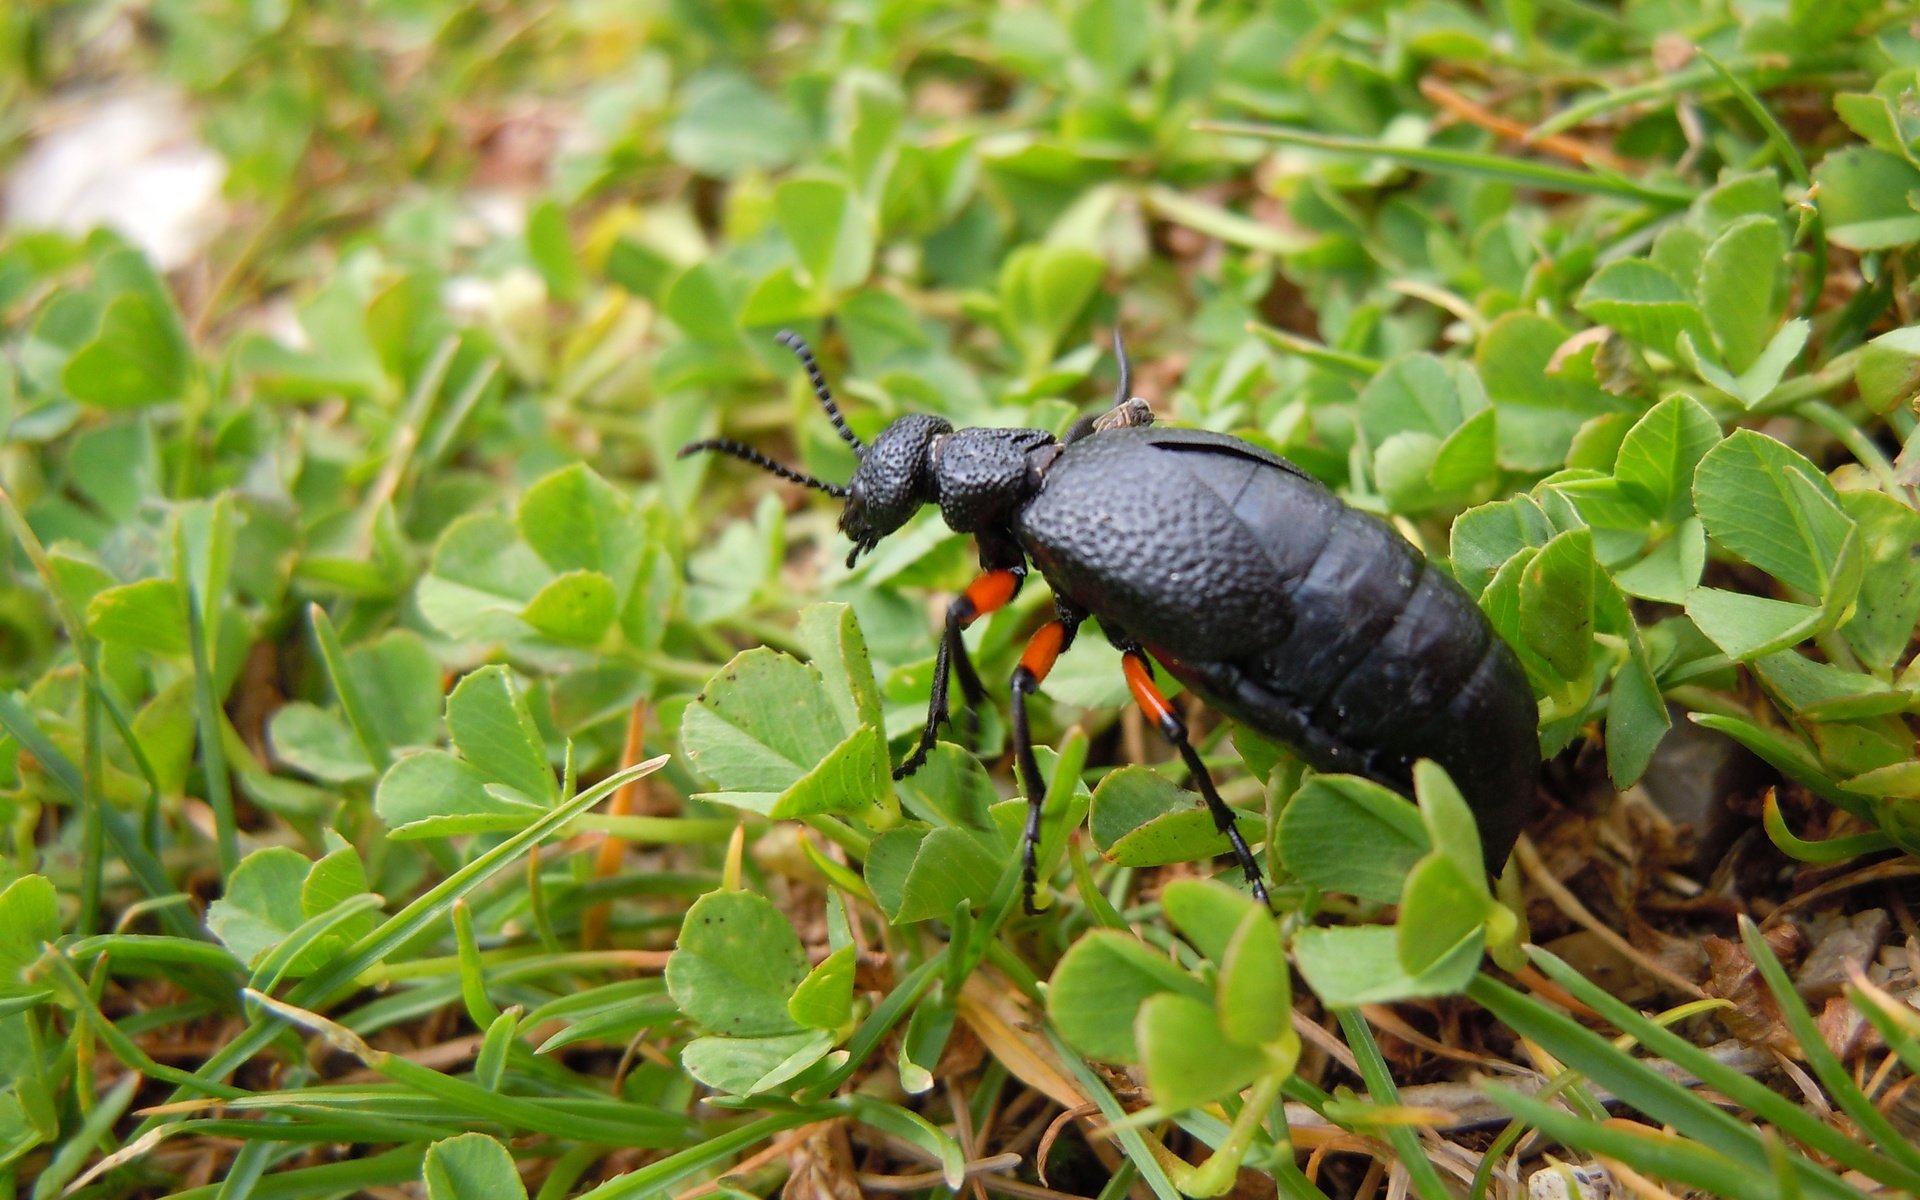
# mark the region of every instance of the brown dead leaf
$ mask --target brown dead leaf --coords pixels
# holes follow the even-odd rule
[[[1730,1000],[1734,1007],[1716,1014],[1725,1027],[1744,1044],[1765,1046],[1799,1058],[1802,1054],[1794,1037],[1785,1027],[1780,1012],[1743,943],[1715,936],[1707,936],[1702,943],[1709,965],[1709,977],[1703,989],[1710,995]],[[1798,959],[1805,945],[1797,926],[1784,924],[1769,929],[1765,935],[1776,956],[1789,963]]]
[[[1571,357],[1588,348],[1603,345],[1614,332],[1607,326],[1594,326],[1571,336],[1558,345],[1550,356],[1545,373],[1551,375],[1557,374]]]
[[[783,1200],[861,1200],[863,1196],[847,1140],[844,1122],[825,1123],[788,1153],[790,1175],[782,1190]]]
[[[1273,1200],[1278,1195],[1277,1186],[1272,1175],[1266,1172],[1243,1166],[1237,1173],[1232,1187],[1226,1195],[1225,1200]]]
[[[1052,1048],[1037,1032],[1042,1018],[1030,1009],[1012,986],[988,971],[976,971],[967,979],[956,1005],[960,1017],[1015,1078],[1063,1107],[1072,1108],[1087,1102]]]
[[[1862,1035],[1870,1030],[1865,1016],[1843,996],[1835,995],[1828,999],[1816,1022],[1822,1040],[1842,1062],[1850,1061],[1854,1055],[1863,1049],[1866,1043]]]
[[[981,1067],[985,1060],[985,1047],[971,1025],[964,1022],[956,1022],[932,1074],[938,1079],[951,1080],[966,1077]]]
[[[1584,976],[1611,994],[1629,1003],[1643,1003],[1654,997],[1657,990],[1635,967],[1632,961],[1603,938],[1588,930],[1579,930],[1547,942],[1543,947],[1573,967]]]

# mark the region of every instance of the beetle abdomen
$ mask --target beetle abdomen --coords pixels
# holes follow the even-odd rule
[[[1533,804],[1538,764],[1537,708],[1518,660],[1467,593],[1382,520],[1352,509],[1296,467],[1243,441],[1200,431],[1153,428],[1113,430],[1074,442],[1050,466],[1042,489],[1016,518],[1015,534],[1055,590],[1096,615],[1108,631],[1138,640],[1177,677],[1230,717],[1292,745],[1317,769],[1361,774],[1406,792],[1414,759],[1428,756],[1447,768],[1478,816],[1489,866],[1503,862]]]
[[[1388,652],[1389,640],[1350,673],[1329,705],[1309,711],[1288,686],[1295,678],[1279,655],[1272,653],[1253,663],[1182,660],[1147,647],[1176,677],[1223,714],[1290,745],[1315,769],[1360,774],[1410,795],[1412,762],[1424,756],[1444,766],[1477,816],[1487,867],[1496,871],[1505,860],[1535,804],[1539,754],[1536,705],[1522,668],[1510,647],[1487,627],[1478,658],[1459,673],[1433,663],[1413,664]],[[1409,669],[1424,677],[1425,702],[1415,703],[1413,690],[1403,690]],[[1443,638],[1449,626],[1441,619],[1429,631]],[[1472,628],[1451,627],[1465,641]]]

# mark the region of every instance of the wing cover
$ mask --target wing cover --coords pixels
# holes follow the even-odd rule
[[[1017,514],[1014,536],[1057,591],[1100,616],[1107,628],[1153,635],[1181,654],[1231,658],[1257,653],[1293,626],[1292,581],[1309,570],[1344,506],[1331,492],[1274,456],[1223,434],[1153,428],[1111,430],[1068,445],[1048,467],[1040,489]]]
[[[1135,639],[1184,683],[1229,716],[1292,744],[1318,769],[1359,773],[1406,792],[1415,758],[1431,757],[1449,770],[1480,818],[1489,864],[1503,862],[1532,803],[1538,759],[1537,711],[1518,660],[1465,591],[1382,520],[1352,509],[1296,466],[1249,443],[1205,431],[1151,427],[1106,431],[1066,446],[1015,523],[1016,538],[1057,592],[1097,615],[1110,636]]]

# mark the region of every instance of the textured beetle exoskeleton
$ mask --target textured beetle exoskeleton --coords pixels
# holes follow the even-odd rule
[[[1476,814],[1489,870],[1503,864],[1534,805],[1539,758],[1536,705],[1519,661],[1470,596],[1384,521],[1350,507],[1292,463],[1247,442],[1216,433],[1155,427],[1145,402],[1129,396],[1130,371],[1116,335],[1122,375],[1114,406],[1099,417],[1081,419],[1063,439],[1037,429],[959,429],[926,414],[901,417],[866,446],[846,428],[803,341],[781,334],[806,364],[821,403],[861,462],[848,486],[823,483],[730,442],[697,442],[681,452],[715,448],[847,500],[840,527],[854,543],[849,565],[926,503],[937,503],[951,529],[976,536],[985,573],[948,609],[925,727],[897,776],[923,763],[947,717],[949,681],[957,677],[970,705],[985,697],[960,635],[967,625],[1013,599],[1031,561],[1054,591],[1058,615],[1034,634],[1010,683],[1013,747],[1029,803],[1023,870],[1031,909],[1043,787],[1028,736],[1026,703],[1089,615],[1122,653],[1129,689],[1181,755],[1256,895],[1265,896],[1256,861],[1170,704],[1153,683],[1149,656],[1216,708],[1260,733],[1289,744],[1316,769],[1362,774],[1407,794],[1415,760],[1428,757],[1445,767]]]
[[[1432,758],[1446,768],[1478,815],[1488,865],[1503,863],[1532,804],[1538,757],[1537,710],[1518,659],[1468,594],[1382,520],[1351,508],[1298,468],[1244,441],[1204,431],[1152,428],[1117,430],[1068,446],[1049,468],[1046,484],[1022,509],[1014,533],[1054,590],[1133,636],[1178,679],[1228,716],[1294,747],[1316,769],[1362,774],[1405,792],[1417,757]]]

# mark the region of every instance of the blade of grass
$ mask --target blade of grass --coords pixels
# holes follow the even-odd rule
[[[1746,1168],[1742,1163],[1685,1138],[1616,1119],[1594,1123],[1505,1087],[1490,1084],[1485,1089],[1491,1098],[1561,1144],[1581,1151],[1616,1158],[1647,1174],[1683,1183],[1715,1196],[1740,1197],[1744,1200],[1781,1200],[1771,1174]]]
[[[853,1120],[873,1127],[936,1156],[947,1188],[957,1190],[965,1177],[965,1158],[963,1150],[957,1141],[918,1113],[873,1097],[855,1094],[851,1098]]]
[[[1755,923],[1743,915],[1740,919],[1741,938],[1814,1073],[1835,1103],[1853,1120],[1864,1134],[1911,1171],[1920,1172],[1920,1148],[1894,1128],[1888,1119],[1868,1099],[1824,1040],[1818,1027]]]
[[[1609,112],[1671,97],[1712,82],[1718,74],[1713,67],[1696,61],[1678,71],[1664,74],[1639,84],[1606,87],[1590,99],[1570,106],[1533,128],[1530,136],[1536,139],[1565,131]],[[1761,58],[1735,60],[1720,69],[1750,75],[1763,90],[1798,78],[1853,66],[1850,57],[1828,54],[1795,60],[1783,68],[1769,70]]]
[[[547,906],[540,864],[539,846],[530,848],[526,862],[526,906],[540,946],[548,953],[560,953],[560,947]]]
[[[1666,1060],[1812,1149],[1891,1186],[1912,1190],[1920,1185],[1920,1176],[1907,1172],[1758,1081],[1722,1063],[1690,1041],[1633,1009],[1551,954],[1535,948],[1531,957],[1546,976],[1652,1053]]]
[[[10,1017],[31,1010],[56,998],[56,993],[47,989],[36,989],[10,995],[0,1000],[0,1018]]]
[[[1406,166],[1441,173],[1493,180],[1549,191],[1612,196],[1673,209],[1685,208],[1695,197],[1694,192],[1653,186],[1598,170],[1582,171],[1490,154],[1426,146],[1400,146],[1378,140],[1332,135],[1285,127],[1240,122],[1204,121],[1194,123],[1197,129],[1233,136],[1250,137],[1346,155],[1386,158]]]
[[[253,970],[250,979],[252,986],[269,993],[280,984],[301,954],[332,931],[364,913],[380,911],[382,903],[381,897],[368,893],[348,898],[335,906],[304,921],[277,943]]]
[[[1853,981],[1848,990],[1849,999],[1882,1036],[1896,1056],[1911,1072],[1920,1073],[1920,1016],[1901,1006],[1889,995],[1870,982],[1855,968]]]
[[[99,725],[101,711],[98,647],[82,617],[68,601],[42,543],[6,491],[0,489],[0,512],[43,583],[89,685],[81,705],[82,768],[76,775],[77,788],[73,788],[81,819],[81,903],[75,929],[87,935],[98,931],[104,863],[103,848],[106,805],[99,790],[104,763]]]
[[[233,1100],[217,1102],[198,1100],[158,1106],[146,1111],[177,1115],[217,1111],[223,1114],[243,1113],[276,1116],[298,1113],[354,1116],[382,1120],[411,1117],[424,1121],[457,1121],[462,1114],[458,1107],[421,1097],[411,1089],[397,1083],[373,1081],[350,1084],[319,1084],[251,1094]]]
[[[1057,1058],[1072,1075],[1081,1093],[1095,1103],[1108,1123],[1114,1127],[1113,1136],[1142,1180],[1159,1200],[1179,1200],[1180,1194],[1175,1188],[1162,1163],[1140,1130],[1125,1124],[1128,1114],[1100,1077],[1091,1070],[1079,1053],[1066,1046],[1049,1026],[1045,1032]]]
[[[1143,189],[1139,196],[1145,208],[1168,221],[1228,244],[1279,255],[1299,254],[1309,248],[1311,240],[1232,211],[1171,187],[1155,184]]]
[[[587,813],[577,818],[566,833],[598,832],[609,834],[623,841],[646,845],[698,844],[725,841],[740,822],[730,818],[665,817]]]
[[[81,705],[82,773],[88,797],[82,809],[82,840],[80,862],[81,886],[81,907],[74,927],[79,933],[99,932],[104,870],[104,839],[102,813],[107,804],[100,787],[105,771],[101,698],[97,686],[88,686],[83,695]],[[82,648],[90,664],[97,667],[97,649],[89,640]]]
[[[324,1008],[357,986],[358,977],[445,914],[455,900],[465,896],[540,841],[560,830],[570,819],[594,805],[629,780],[660,768],[668,759],[663,755],[612,775],[581,794],[558,805],[522,831],[500,842],[417,898],[324,967],[289,991],[287,1001],[295,1006]],[[277,1016],[265,1014],[255,1017],[243,1031],[208,1059],[194,1074],[201,1079],[220,1080],[265,1048],[285,1026]]]
[[[231,876],[240,858],[231,781],[227,769],[220,707],[214,693],[211,659],[208,650],[205,614],[214,610],[214,597],[203,596],[192,574],[184,522],[175,522],[173,542],[175,580],[186,600],[187,634],[193,673],[193,690],[199,748],[209,804],[214,817],[216,847],[222,881]]]
[[[1798,861],[1825,864],[1845,861],[1864,854],[1891,848],[1895,843],[1884,833],[1879,831],[1814,841],[1800,839],[1787,827],[1779,809],[1775,792],[1770,789],[1765,797],[1763,813],[1763,828],[1777,849]]]
[[[1066,856],[1076,888],[1083,904],[1101,927],[1125,931],[1129,925],[1104,894],[1100,892],[1084,856],[1075,845],[1069,843]]]
[[[150,847],[157,835],[152,823],[158,819],[158,807],[163,791],[156,769],[136,733],[126,707],[111,679],[90,670],[90,685],[104,711],[113,724],[117,735],[149,790],[146,808],[148,816],[147,843]]]
[[[168,1138],[198,1137],[215,1138],[266,1147],[371,1144],[392,1144],[398,1142],[428,1142],[467,1131],[472,1123],[467,1114],[451,1114],[438,1118],[410,1113],[354,1113],[311,1109],[297,1104],[277,1108],[273,1119],[227,1117],[221,1118],[190,1118],[167,1125],[161,1130]],[[407,1098],[417,1111],[425,1099],[415,1092]]]
[[[0,726],[31,755],[77,807],[86,805],[86,793],[79,770],[40,729],[29,713],[5,692],[0,692]],[[126,817],[110,805],[98,807],[104,832],[144,892],[155,900],[168,900],[180,895],[169,883],[159,860],[149,852]],[[179,905],[168,905],[160,909],[160,918],[178,937],[204,940],[207,934]]]
[[[468,378],[466,384],[442,413],[439,421],[423,440],[418,452],[412,456],[412,463],[422,471],[440,465],[452,447],[454,437],[500,373],[501,361],[497,358],[489,358],[474,369]]]
[[[1317,365],[1357,379],[1371,380],[1385,365],[1378,360],[1329,347],[1280,329],[1250,321],[1246,326],[1247,330],[1284,353],[1305,359]]]
[[[191,1072],[155,1061],[100,1010],[91,990],[75,969],[72,962],[65,953],[53,949],[43,960],[51,965],[53,977],[67,997],[69,1004],[80,1013],[82,1019],[113,1055],[132,1071],[185,1088],[190,1088],[210,1096],[229,1100],[252,1095],[247,1090],[229,1085],[196,1079]]]
[[[1787,133],[1753,91],[1716,57],[1703,48],[1696,48],[1697,54],[1728,87],[1735,98],[1761,128],[1764,134],[1796,181],[1804,187],[1811,184],[1810,174],[1804,158]]]
[[[1095,1200],[1119,1200],[1128,1195],[1133,1185],[1138,1179],[1138,1172],[1130,1159],[1123,1159]]]
[[[1716,57],[1703,48],[1697,48],[1698,56],[1717,73],[1741,105],[1761,128],[1770,145],[1801,188],[1811,188],[1811,176],[1804,157],[1787,132],[1754,92]],[[1829,253],[1823,213],[1818,205],[1806,205],[1803,210],[1807,220],[1800,228],[1810,239],[1810,263],[1807,269],[1805,293],[1801,306],[1801,316],[1811,318],[1818,310],[1818,302],[1827,275]]]
[[[1375,1106],[1394,1106],[1400,1104],[1399,1094],[1388,1067],[1362,1014],[1354,1008],[1336,1008],[1335,1013]],[[1407,1168],[1413,1188],[1424,1200],[1447,1200],[1451,1194],[1422,1147],[1416,1129],[1403,1125],[1392,1125],[1380,1131],[1393,1147],[1402,1164]]]
[[[370,1070],[456,1108],[470,1120],[495,1122],[509,1129],[628,1148],[662,1148],[684,1144],[690,1131],[687,1118],[635,1104],[620,1104],[620,1119],[600,1119],[556,1105],[551,1099],[512,1096],[433,1069],[391,1052],[376,1050],[357,1035],[337,1023],[249,988],[244,992],[248,999],[286,1022],[315,1031],[331,1045],[361,1060]]]
[[[668,761],[664,754],[614,774],[584,792],[560,804],[525,829],[498,844],[425,893],[367,935],[312,980],[303,990],[323,996],[351,985],[360,972],[373,965],[450,909],[453,901],[472,892],[491,875],[545,839],[560,832],[572,817],[590,808],[626,782],[657,770]]]
[[[895,1024],[904,1019],[925,992],[940,976],[949,948],[929,958],[900,981],[889,994],[878,1003],[856,1030],[846,1046],[848,1058],[827,1077],[795,1098],[804,1103],[819,1101],[830,1095],[863,1066]]]
[[[142,1079],[138,1074],[129,1073],[117,1082],[93,1107],[71,1136],[63,1142],[38,1177],[31,1192],[32,1200],[48,1200],[61,1194],[104,1140],[110,1138],[112,1129],[126,1109]]]
[[[80,939],[66,947],[66,953],[77,962],[87,962],[103,957],[112,962],[136,962],[154,964],[189,964],[227,973],[238,971],[241,966],[225,948],[212,943],[160,935],[109,934]]]
[[[1656,1072],[1575,1021],[1483,974],[1468,988],[1468,995],[1513,1029],[1538,1042],[1568,1066],[1586,1076],[1641,1113],[1672,1126],[1713,1149],[1741,1161],[1759,1161],[1766,1153],[1754,1127]],[[1657,1054],[1684,1045],[1671,1059],[1710,1086],[1722,1089],[1758,1112],[1780,1117],[1785,1101],[1769,1092],[1771,1103],[1754,1094],[1764,1087],[1717,1063],[1670,1032],[1632,1012],[1610,997],[1594,997],[1591,983],[1575,991],[1561,974],[1549,972],[1553,979]],[[1809,1160],[1799,1158],[1802,1177],[1816,1195],[1851,1198],[1859,1193]],[[1782,1118],[1780,1127],[1817,1134],[1812,1117],[1802,1121]],[[1864,1159],[1858,1149],[1842,1162]],[[1545,970],[1546,959],[1535,954]],[[1822,1149],[1833,1139],[1823,1138]]]
[[[1801,1200],[1801,1191],[1791,1161],[1792,1153],[1776,1133],[1768,1130],[1764,1138],[1768,1153],[1768,1163],[1783,1200]]]
[[[1506,1126],[1483,1153],[1469,1192],[1470,1200],[1481,1200],[1486,1195],[1499,1161],[1527,1131],[1526,1123],[1516,1118]],[[1534,1093],[1535,1099],[1546,1102],[1568,1092],[1583,1093],[1581,1073],[1570,1069],[1563,1069]],[[1719,1000],[1688,1002],[1659,1014],[1658,1023],[1662,1028],[1711,1008],[1724,1006],[1727,1002]],[[1634,1039],[1627,1037],[1615,1040],[1615,1045],[1624,1050]],[[1582,1106],[1593,1103],[1587,1096]]]
[[[572,1194],[581,1177],[601,1156],[600,1150],[592,1147],[575,1147],[561,1154],[554,1161],[534,1200],[562,1200]]]
[[[382,456],[385,460],[378,477],[360,502],[356,525],[359,531],[357,549],[361,554],[369,552],[381,508],[390,504],[413,473],[413,452],[420,442],[421,434],[460,349],[460,336],[450,333],[441,339],[430,358],[413,382],[399,418],[389,431]]]
[[[691,1175],[717,1165],[741,1151],[775,1134],[807,1124],[846,1115],[850,1107],[846,1101],[835,1101],[825,1105],[800,1107],[776,1113],[726,1132],[602,1184],[581,1196],[578,1200],[624,1200],[627,1196],[664,1195],[673,1184]]]
[[[452,912],[457,952],[458,972],[462,996],[470,1020],[479,1028],[486,1028],[499,1018],[501,1012],[488,995],[484,969],[473,930],[470,906],[463,900],[453,902]]]
[[[392,762],[391,747],[379,730],[347,668],[346,656],[333,623],[322,607],[317,603],[309,606],[309,618],[329,680],[349,725],[376,772],[383,775]]]
[[[416,1143],[370,1157],[330,1163],[264,1176],[250,1192],[252,1200],[293,1200],[367,1193],[372,1189],[401,1186],[418,1180],[427,1146]],[[223,1184],[213,1184],[174,1193],[164,1200],[221,1200]]]
[[[269,1142],[253,1142],[242,1146],[233,1159],[221,1184],[217,1200],[249,1200],[257,1184],[271,1162],[274,1144]]]

